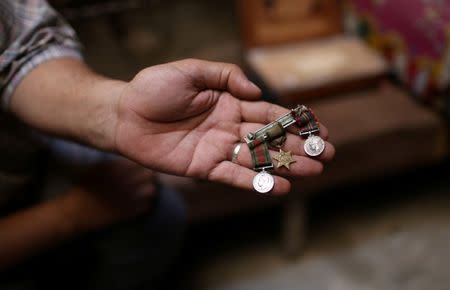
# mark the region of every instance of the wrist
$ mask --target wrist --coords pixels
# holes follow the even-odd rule
[[[100,149],[113,152],[116,151],[115,137],[118,120],[118,106],[121,94],[125,87],[126,82],[116,80],[100,78],[102,79],[97,79],[93,85],[88,86],[89,91],[86,95],[89,99],[89,110],[86,111],[87,115],[85,120],[89,120],[86,124],[85,131],[81,133],[81,139],[86,140],[90,144]]]

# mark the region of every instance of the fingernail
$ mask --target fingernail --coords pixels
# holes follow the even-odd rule
[[[250,85],[259,90],[261,89],[256,85],[256,84],[251,81],[249,81]]]

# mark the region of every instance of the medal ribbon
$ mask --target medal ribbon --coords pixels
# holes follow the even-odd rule
[[[319,131],[319,128],[318,121],[313,112],[310,108],[298,116],[293,116],[295,119],[297,125],[301,128],[300,135],[303,135]]]
[[[264,168],[268,168],[273,167],[273,163],[269,152],[268,146],[266,142],[264,142],[261,144],[262,145],[257,147],[252,150],[251,151],[252,160],[254,169],[257,170]]]
[[[247,144],[249,147],[251,154],[253,166],[254,169],[257,170],[265,168],[269,168],[273,167],[273,163],[270,155],[268,145],[265,141],[263,137],[250,141]]]

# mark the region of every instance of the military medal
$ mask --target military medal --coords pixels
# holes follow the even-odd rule
[[[252,140],[245,139],[250,150],[253,166],[254,171],[261,171],[253,178],[253,187],[257,192],[262,193],[268,193],[273,189],[274,185],[274,177],[267,171],[273,169],[273,165],[266,140],[267,136],[263,134]]]
[[[304,144],[304,150],[308,156],[314,157],[318,156],[323,153],[323,152],[325,148],[325,143],[323,139],[321,137],[314,135],[311,134],[306,140]]]
[[[316,157],[322,154],[325,149],[325,143],[323,139],[317,135],[313,135],[320,132],[320,130],[317,119],[311,110],[309,110],[303,115],[304,120],[308,120],[306,127],[298,134],[301,136],[308,136],[304,144],[304,150],[307,155],[311,157]]]
[[[256,175],[253,180],[253,186],[256,191],[260,193],[267,193],[271,191],[273,189],[274,185],[274,180],[273,176],[269,173],[267,171],[263,170]]]
[[[293,160],[291,152],[284,152],[280,147],[279,153],[276,154],[273,158],[278,161],[277,166],[277,168],[279,168],[283,166],[290,170],[290,164],[295,162],[297,161]]]
[[[256,191],[260,193],[268,193],[273,189],[274,185],[274,179],[268,171],[273,169],[273,165],[271,157],[269,151],[267,143],[263,141],[259,144],[260,146],[253,147],[249,145],[250,150],[252,159],[253,167],[254,171],[261,171],[253,178],[253,186]]]

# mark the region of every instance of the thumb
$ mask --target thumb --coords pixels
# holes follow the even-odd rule
[[[228,92],[234,96],[241,99],[254,100],[259,98],[261,94],[261,90],[244,75],[243,71],[236,65],[227,63],[213,62],[193,59],[189,59],[175,63],[181,69],[192,77],[196,86],[202,89],[222,90]]]

